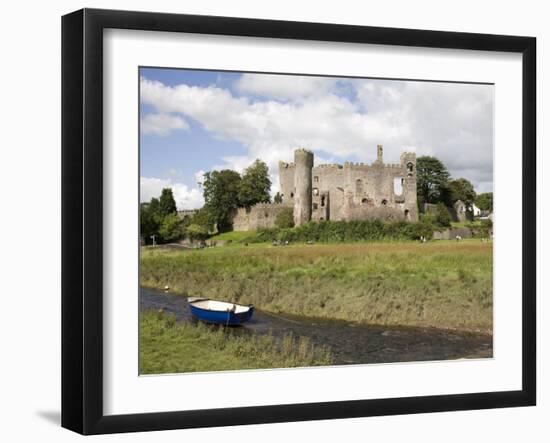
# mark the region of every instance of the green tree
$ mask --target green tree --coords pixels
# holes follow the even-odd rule
[[[475,203],[478,208],[484,211],[487,211],[492,212],[493,210],[493,194],[494,193],[491,192],[487,193],[483,193],[479,194],[475,200]]]
[[[266,203],[270,202],[270,193],[271,183],[267,164],[258,159],[245,170],[240,181],[238,195],[239,205],[244,207],[249,208],[258,203]]]
[[[446,167],[440,160],[435,157],[429,156],[422,156],[417,159],[417,195],[420,208],[426,203],[437,203],[443,200],[447,188],[450,175]]]
[[[437,210],[435,220],[438,226],[443,227],[450,227],[452,219],[447,208],[443,202],[439,202],[438,204],[437,202]]]
[[[279,193],[281,192],[277,192],[275,196],[274,197],[274,203],[279,204],[283,202],[283,199],[281,194]]]
[[[151,235],[155,235],[158,236],[159,223],[158,222],[158,217],[154,210],[156,209],[149,203],[142,203],[140,206],[140,234],[146,244],[152,243]],[[158,202],[158,198],[156,201]]]
[[[176,213],[172,213],[165,216],[159,228],[159,233],[161,237],[163,242],[172,242],[180,239],[184,237],[185,233],[182,220]]]
[[[186,224],[189,225],[194,224],[203,227],[207,232],[211,232],[214,230],[214,226],[216,222],[211,212],[207,207],[203,207],[194,214],[193,215]]]
[[[476,193],[473,186],[471,182],[464,178],[458,178],[460,179],[451,180],[448,185],[448,206],[452,206],[456,201],[461,200],[469,207],[473,204],[476,198]]]
[[[152,217],[154,217],[157,223],[160,223],[161,216],[160,209],[160,203],[158,198],[153,197],[148,204],[148,210],[149,210]]]
[[[169,214],[172,214],[177,212],[176,204],[174,198],[173,193],[171,188],[163,188],[159,201],[159,212],[163,218]]]
[[[239,200],[238,196],[240,187],[241,177],[238,173],[232,170],[222,170],[220,171],[211,171],[204,174],[203,190],[203,194],[205,202],[205,207],[211,215],[217,226],[219,231],[223,232],[231,229],[231,217],[233,213],[239,205]]]
[[[209,233],[207,229],[203,226],[198,225],[193,223],[186,227],[186,233],[189,238],[194,241],[197,240],[204,240],[208,237]]]
[[[275,224],[278,228],[282,229],[289,228],[293,228],[294,226],[294,222],[293,209],[291,208],[284,208],[276,217]]]

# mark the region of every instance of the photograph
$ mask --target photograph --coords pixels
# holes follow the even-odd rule
[[[493,212],[494,84],[427,81],[416,79],[353,78],[287,73],[239,72],[140,66],[139,75],[140,236],[139,303],[139,375],[478,359],[493,358]]]

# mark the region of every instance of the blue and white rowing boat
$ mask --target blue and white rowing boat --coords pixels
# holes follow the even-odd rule
[[[197,298],[189,297],[188,301],[191,312],[196,318],[207,323],[220,324],[230,326],[240,325],[249,320],[252,316],[254,309],[253,305],[244,305],[228,302],[212,300],[205,298]]]

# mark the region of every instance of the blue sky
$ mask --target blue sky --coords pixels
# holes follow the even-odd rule
[[[347,160],[371,162],[375,159],[377,143],[384,145],[385,162],[398,162],[401,151],[415,151],[419,155],[435,155],[445,163],[454,177],[464,177],[473,182],[478,192],[492,191],[493,107],[493,86],[442,83],[260,74],[157,68],[140,68],[140,126],[141,194],[143,202],[160,193],[162,187],[173,187],[179,209],[201,207],[202,193],[199,182],[204,171],[225,168],[241,171],[258,157],[268,164],[273,183],[272,192],[278,191],[277,166],[278,160],[291,161],[294,149],[301,147],[314,150],[316,163],[342,163]]]

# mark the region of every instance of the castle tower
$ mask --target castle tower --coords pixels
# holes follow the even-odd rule
[[[418,221],[417,194],[417,182],[416,159],[416,153],[412,152],[403,152],[400,156],[400,162],[405,174],[403,181],[403,194],[405,198],[405,219],[411,221]]]
[[[377,162],[382,163],[383,163],[383,146],[381,145],[377,145]]]
[[[311,220],[312,202],[312,175],[313,161],[314,157],[312,152],[304,149],[295,150],[295,165],[294,184],[295,188],[294,205],[294,220],[295,226],[299,226]]]

